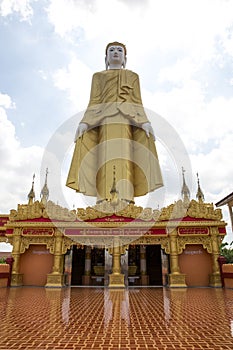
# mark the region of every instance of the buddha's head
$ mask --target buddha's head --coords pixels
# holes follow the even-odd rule
[[[116,69],[125,68],[126,63],[126,59],[127,51],[125,45],[121,43],[117,42],[110,42],[106,47],[106,55],[105,57],[106,69],[110,68],[111,69]]]

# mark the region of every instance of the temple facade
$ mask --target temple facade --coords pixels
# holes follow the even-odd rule
[[[0,215],[0,241],[11,243],[13,247],[12,256],[14,260],[12,269],[11,286],[33,285],[51,287],[60,287],[72,285],[120,287],[135,286],[165,286],[174,287],[205,286],[220,287],[221,283],[218,261],[219,247],[226,233],[225,228],[226,224],[222,219],[221,209],[215,209],[213,204],[206,203],[198,181],[197,200],[189,199],[190,193],[183,176],[182,199],[162,209],[143,208],[132,204],[104,202],[88,208],[80,208],[71,211],[48,200],[47,173],[46,181],[41,193],[42,197],[40,201],[35,201],[33,185],[28,197],[28,204],[19,204],[17,210],[11,210],[9,215]]]

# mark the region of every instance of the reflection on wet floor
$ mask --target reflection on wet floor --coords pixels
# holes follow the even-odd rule
[[[172,350],[211,349],[233,349],[233,290],[227,290],[207,288],[174,289],[158,288],[139,288],[119,289],[97,288],[70,288],[58,289],[24,287],[20,288],[0,288],[0,349],[63,349],[166,349]]]

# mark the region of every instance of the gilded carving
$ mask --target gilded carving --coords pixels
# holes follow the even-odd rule
[[[126,205],[124,202],[120,201],[117,207],[113,207],[110,202],[105,201],[96,205],[92,207],[87,207],[86,209],[80,208],[77,209],[77,218],[84,221],[87,220],[94,220],[94,219],[107,217],[112,215],[115,214],[119,216],[131,218],[138,218],[142,212],[144,208],[133,205],[135,204],[130,204]]]
[[[221,220],[222,218],[221,209],[214,209],[213,203],[201,203],[194,200],[191,200],[188,207],[181,199],[173,204],[161,209],[161,211],[157,210],[153,210],[150,208],[144,208],[136,206],[133,204],[126,205],[120,201],[118,208],[113,208],[110,202],[104,202],[91,207],[85,209],[81,208],[77,209],[77,216],[79,220],[92,220],[109,216],[116,214],[120,216],[129,218],[138,219],[145,221],[160,221],[174,219],[179,219],[187,216],[195,218],[202,218],[214,220]]]
[[[103,202],[92,207],[80,208],[71,211],[56,204],[49,200],[46,204],[37,201],[32,204],[19,204],[17,210],[11,210],[10,212],[9,221],[12,222],[22,220],[29,220],[37,218],[45,218],[53,220],[66,221],[71,222],[93,220],[99,218],[109,217],[114,214],[120,217],[124,217],[128,218],[137,219],[144,221],[160,222],[166,220],[180,219],[186,216],[194,218],[201,218],[220,221],[222,218],[221,209],[214,209],[213,203],[198,202],[194,200],[190,201],[188,208],[182,200],[180,200],[160,210],[154,210],[150,208],[144,208],[131,204],[126,205],[124,202],[120,201],[118,207],[112,206],[111,202]]]
[[[201,218],[215,220],[221,220],[222,216],[221,209],[214,209],[214,207],[212,203],[197,202],[198,201],[192,200],[190,202],[188,208],[186,207],[185,203],[181,200],[178,201],[161,210],[160,220],[165,220],[183,218],[183,217],[188,216],[194,218]]]
[[[185,282],[185,274],[182,274],[179,273],[175,274],[170,274],[169,277],[169,283],[170,287],[187,287],[186,283]]]
[[[20,254],[24,253],[26,249],[28,249],[31,244],[41,244],[41,245],[45,244],[47,248],[50,252],[52,255],[54,252],[54,238],[53,238],[49,236],[33,236],[27,237],[23,236],[22,238],[21,245]]]
[[[212,287],[222,287],[221,277],[219,272],[215,273],[212,273],[209,277],[209,285]]]
[[[42,203],[38,201],[37,201],[32,204],[26,204],[18,205],[17,210],[11,210],[10,213],[9,220],[11,221],[24,220],[28,220],[38,218],[45,218],[58,220],[71,221],[75,221],[76,219],[76,213],[75,211],[71,211],[58,205],[51,201],[48,201],[45,205]]]
[[[47,280],[46,287],[59,287],[64,285],[64,275],[62,274],[48,274],[47,276]]]
[[[188,236],[185,237],[179,237],[178,240],[178,254],[181,254],[182,252],[185,248],[186,244],[198,244],[202,245],[205,250],[206,248],[208,253],[212,253],[212,248],[211,241],[210,237],[196,236],[191,236],[193,237]]]
[[[16,273],[12,272],[11,277],[11,286],[22,286],[23,284],[23,274]]]
[[[127,245],[133,244],[142,245],[152,245],[156,244],[161,245],[161,248],[164,249],[167,254],[171,253],[170,252],[169,239],[168,237],[148,236],[139,236],[141,237],[137,238],[133,241],[132,242],[132,238],[128,237],[121,237],[121,240],[122,244]]]
[[[198,218],[203,218],[217,220],[221,220],[222,218],[222,214],[221,209],[214,209],[213,203],[210,203],[198,202],[194,200],[192,200],[188,209],[188,216]]]
[[[8,242],[8,238],[5,236],[0,236],[0,242],[4,242],[4,243]]]
[[[63,254],[65,254],[66,253],[69,248],[70,250],[70,247],[75,243],[68,237],[64,236],[63,238],[62,253]]]

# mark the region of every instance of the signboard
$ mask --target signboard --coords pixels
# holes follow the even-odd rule
[[[53,235],[54,231],[52,228],[24,228],[22,234],[25,235]]]
[[[122,236],[128,236],[133,235],[131,236],[150,235],[167,235],[166,228],[157,228],[159,229],[151,228],[149,229],[145,227],[146,228],[98,228],[76,229],[66,229],[65,231],[65,235],[72,236],[115,236],[113,235]]]
[[[181,235],[208,235],[209,233],[209,228],[207,227],[179,227],[178,230],[178,234]]]

